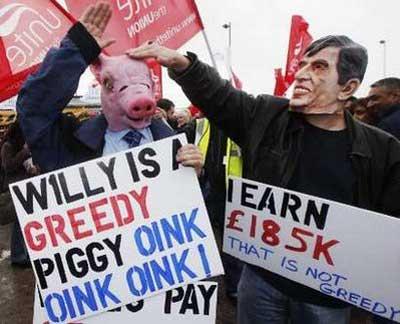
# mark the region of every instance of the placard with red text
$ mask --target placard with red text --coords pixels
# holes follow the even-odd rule
[[[177,151],[186,141],[184,136],[180,135],[137,147],[131,150],[104,157],[46,174],[10,185],[11,192],[42,298],[49,320],[54,323],[71,321],[97,314],[174,288],[224,273],[198,182],[193,168],[183,167],[176,160]]]
[[[230,178],[227,198],[223,251],[248,263],[261,267],[326,294],[381,316],[400,322],[400,220],[381,214],[304,194],[244,179]]]

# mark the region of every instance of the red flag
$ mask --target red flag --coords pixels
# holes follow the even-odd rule
[[[113,11],[113,15],[105,32],[104,38],[116,39],[116,43],[106,49],[108,54],[115,55],[122,55],[128,48],[136,47],[149,40],[153,40],[165,46],[175,49],[180,47],[198,32],[204,28],[194,0],[121,0],[117,1],[111,0],[106,0],[112,7]],[[88,5],[96,3],[98,0],[66,0],[67,7],[74,17],[79,17],[84,11]],[[161,67],[153,62],[149,65],[154,81],[157,99],[162,97],[162,81]]]
[[[294,15],[292,18],[292,22],[289,43],[286,68],[285,80],[287,89],[294,81],[294,76],[298,69],[298,65],[305,51],[308,46],[312,42],[312,38],[308,31],[308,24],[302,17],[298,15]]]
[[[298,15],[294,15],[292,18],[291,30],[290,35],[288,51],[286,69],[285,77],[283,78],[281,69],[275,69],[275,74],[276,82],[274,94],[280,96],[284,96],[287,90],[293,82],[295,74],[298,69],[298,65],[305,51],[308,46],[312,42],[312,38],[308,31],[308,24],[302,17]]]
[[[30,73],[37,69],[48,49],[53,46],[57,46],[73,22],[73,18],[56,2],[52,0],[20,0],[17,2],[14,0],[0,0],[0,101],[5,100],[17,94],[23,82]]]
[[[204,28],[194,0],[121,0],[117,1],[111,0],[106,0],[113,7],[113,14],[110,23],[105,32],[105,37],[116,39],[116,43],[108,48],[107,52],[113,55],[121,54],[128,48],[136,47],[149,40],[153,40],[161,44],[170,48],[177,49]],[[73,16],[79,17],[88,5],[96,3],[98,0],[66,0],[66,4]]]
[[[277,96],[283,96],[285,93],[287,89],[284,78],[282,74],[282,69],[280,68],[276,69],[275,70],[275,76],[276,82],[274,91],[274,95]]]
[[[154,84],[154,89],[153,89],[155,97],[155,100],[159,100],[163,97],[162,92],[162,71],[161,66],[156,60],[152,59],[147,61],[147,64],[150,70],[150,74]]]

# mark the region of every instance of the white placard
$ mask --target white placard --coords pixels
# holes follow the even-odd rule
[[[101,314],[87,318],[78,323],[82,324],[116,323],[121,324],[144,323],[181,324],[215,324],[216,318],[217,292],[217,283],[201,281],[200,282],[177,288],[147,299],[138,301]],[[33,324],[43,324],[48,323],[46,312],[39,296],[38,289],[36,289],[34,305],[34,311]]]
[[[177,149],[185,142],[185,137],[181,135],[137,147],[128,151],[90,161],[13,184],[10,189],[44,303],[49,320],[56,323],[85,318],[180,286],[223,273],[223,269],[194,168],[183,167],[175,161]]]
[[[226,209],[224,243],[223,251],[244,261],[264,268],[324,293],[381,316],[400,322],[400,220],[395,218],[328,200],[244,179],[230,178]]]

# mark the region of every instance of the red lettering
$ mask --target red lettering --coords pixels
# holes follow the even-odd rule
[[[38,230],[42,229],[43,227],[39,222],[35,221],[30,221],[32,222],[27,223],[24,228],[25,237],[28,244],[29,248],[35,251],[40,251],[45,248],[46,244],[46,238],[44,234],[43,233],[35,235],[36,243],[33,237],[32,232],[33,229]]]
[[[253,237],[254,239],[256,231],[257,217],[256,215],[252,215],[251,225],[250,232],[250,237]]]
[[[285,248],[292,251],[299,252],[305,252],[307,249],[307,242],[299,235],[310,236],[308,237],[313,237],[314,235],[312,232],[295,227],[294,227],[291,234],[293,238],[299,241],[300,245],[301,246],[296,247],[296,246],[285,245]]]
[[[104,212],[99,212],[97,209],[98,207],[103,206],[107,204],[107,198],[104,198],[97,201],[95,201],[89,204],[89,206],[91,213],[96,229],[98,233],[105,231],[114,227],[114,225],[112,222],[103,224],[101,222],[102,219],[106,218],[107,214]]]
[[[235,210],[231,212],[232,213],[228,216],[228,220],[229,222],[226,227],[227,228],[239,231],[239,232],[243,232],[243,229],[240,227],[236,226],[236,224],[239,220],[236,218],[239,216],[243,216],[245,215],[243,211],[239,210]]]
[[[317,239],[314,251],[313,256],[314,259],[319,260],[320,258],[320,253],[321,255],[322,253],[326,260],[329,265],[334,265],[333,261],[329,253],[328,249],[333,246],[340,242],[339,241],[334,239],[324,243],[322,243],[323,238],[321,235],[317,235]]]
[[[81,207],[74,208],[67,211],[67,215],[68,215],[75,239],[78,240],[92,235],[94,233],[90,230],[84,231],[81,232],[79,228],[83,225],[85,225],[85,221],[82,219],[76,219],[77,214],[81,213],[85,211],[85,207],[81,206]]]
[[[130,202],[129,196],[128,196],[124,194],[119,194],[119,195],[111,197],[110,198],[111,205],[116,219],[119,227],[130,223],[133,222],[134,218],[134,213],[131,205]],[[119,206],[118,201],[122,201],[124,203],[126,212],[127,212],[127,216],[124,218],[122,217],[121,210]]]
[[[276,246],[280,243],[280,239],[279,238],[276,234],[280,231],[280,226],[275,222],[271,220],[264,220],[263,223],[263,229],[264,231],[262,236],[262,240],[263,242],[272,246]]]
[[[145,219],[149,218],[149,215],[147,207],[147,198],[148,186],[143,186],[140,193],[139,196],[135,190],[133,190],[129,192],[135,200],[139,203],[144,220]]]
[[[48,216],[45,217],[45,223],[52,243],[53,247],[57,247],[58,245],[57,235],[65,242],[70,244],[71,240],[69,237],[65,232],[65,223],[64,219],[61,215],[55,214],[54,215]]]

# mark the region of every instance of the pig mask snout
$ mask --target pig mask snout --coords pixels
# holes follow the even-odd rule
[[[137,120],[141,119],[148,118],[154,115],[156,107],[156,103],[154,99],[152,97],[144,95],[136,95],[131,101],[129,105],[127,113],[129,118],[133,120]]]

